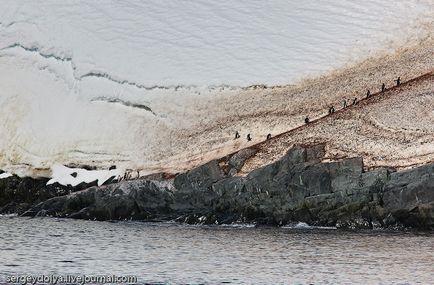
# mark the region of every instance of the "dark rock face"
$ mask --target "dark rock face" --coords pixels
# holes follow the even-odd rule
[[[384,204],[384,208],[390,215],[389,219],[391,223],[401,224],[408,227],[434,227],[434,164],[430,164],[408,171],[393,173],[389,182],[385,185],[383,198]]]
[[[29,209],[33,205],[53,197],[66,195],[75,191],[79,191],[97,184],[95,183],[82,183],[74,187],[70,186],[64,186],[57,183],[50,185],[46,185],[49,179],[45,178],[35,179],[28,177],[21,178],[15,175],[0,180],[0,214],[9,214],[13,213],[20,214]]]
[[[63,187],[59,185],[54,185],[46,186],[48,179],[19,178],[18,176],[11,176],[11,177],[0,179],[0,214],[21,213],[30,207],[35,203],[40,202],[59,195],[65,195],[70,193],[69,187]]]
[[[278,161],[253,171],[245,177],[234,176],[236,172],[222,169],[221,162],[213,161],[185,173],[177,175],[174,180],[164,180],[158,181],[144,180],[126,181],[101,187],[93,187],[67,195],[52,198],[33,207],[24,215],[49,215],[85,219],[108,220],[130,219],[147,220],[175,220],[188,223],[217,223],[250,222],[259,224],[280,225],[301,221],[311,225],[356,228],[393,227],[434,228],[434,164],[425,166],[402,172],[382,168],[367,172],[363,172],[363,162],[361,158],[353,158],[327,163],[321,163],[325,148],[319,145],[312,147],[295,147]],[[248,153],[228,158],[229,169],[239,170],[244,157],[252,155]]]
[[[155,181],[136,180],[134,181],[125,181],[118,183],[100,187],[92,187],[85,190],[62,196],[52,198],[35,206],[23,214],[26,216],[46,216],[46,215],[81,219],[104,220],[122,220],[126,219],[147,220],[160,219],[166,215],[170,216],[171,210],[170,205],[173,200],[173,187],[170,183]]]
[[[239,151],[230,157],[228,161],[228,165],[229,169],[228,174],[231,176],[235,175],[236,173],[240,171],[244,164],[246,160],[256,154],[256,149],[252,148],[247,148]]]
[[[201,166],[191,170],[185,173],[180,174],[175,177],[174,183],[176,188],[181,191],[185,191],[189,192],[193,190],[205,190],[209,188],[212,184],[223,178],[223,174],[216,160],[213,160]]]

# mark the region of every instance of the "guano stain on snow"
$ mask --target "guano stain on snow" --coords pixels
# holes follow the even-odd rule
[[[299,126],[305,116],[320,117],[331,104],[337,104],[344,98],[360,96],[384,81],[390,82],[398,76],[413,78],[429,71],[433,67],[432,46],[434,9],[432,1],[345,1],[331,0],[326,2],[308,1],[201,1],[191,2],[169,1],[134,1],[130,2],[106,1],[103,5],[91,4],[87,1],[16,1],[6,0],[0,13],[0,121],[0,168],[22,175],[32,173],[28,168],[49,169],[56,164],[92,164],[102,169],[116,162],[125,169],[140,169],[146,172],[168,171],[178,172],[249,145],[246,141],[232,141],[235,131],[252,134],[252,144],[264,140],[267,133],[278,134]],[[109,98],[119,104],[96,102],[99,98]],[[252,85],[266,85],[270,88],[242,88]]]

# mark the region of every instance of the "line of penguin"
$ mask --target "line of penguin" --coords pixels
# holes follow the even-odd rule
[[[331,106],[328,111],[329,115],[334,113],[336,111],[335,110],[334,106]],[[383,93],[386,91],[386,87],[385,83],[382,83],[381,89],[381,93]],[[395,81],[396,82],[396,86],[400,86],[401,84],[401,80],[399,76]],[[349,107],[348,106],[347,101],[345,98],[343,101],[343,108]],[[358,103],[358,99],[357,97],[353,99],[352,104],[352,105],[356,105]],[[251,141],[252,139],[251,135],[249,132],[246,137],[247,141]],[[371,94],[370,90],[367,90],[366,97],[367,98],[371,97],[372,94]],[[310,123],[309,116],[304,119],[305,124],[306,124]],[[235,135],[235,139],[239,139],[240,135],[238,131],[236,131]],[[272,135],[269,133],[266,138],[267,140],[271,139]]]

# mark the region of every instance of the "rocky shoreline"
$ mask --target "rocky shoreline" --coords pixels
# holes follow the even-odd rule
[[[335,226],[339,228],[368,228],[401,229],[408,228],[434,230],[434,163],[403,171],[396,171],[390,168],[380,168],[364,172],[362,158],[351,158],[330,162],[322,162],[325,151],[324,145],[306,146],[298,146],[291,149],[278,161],[250,172],[247,176],[236,176],[247,158],[255,154],[255,149],[245,149],[219,160],[214,160],[196,168],[171,178],[156,175],[147,178],[117,182],[102,186],[80,185],[76,187],[67,187],[59,185],[46,185],[46,179],[37,180],[29,178],[8,177],[0,180],[0,214],[15,213],[25,216],[48,216],[98,220],[127,220],[158,221],[174,220],[180,222],[194,224],[228,224],[238,222],[280,226],[298,222],[302,222],[315,226]]]

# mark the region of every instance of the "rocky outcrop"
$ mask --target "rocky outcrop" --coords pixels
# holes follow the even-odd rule
[[[21,178],[17,176],[11,176],[6,178],[0,179],[0,214],[21,213],[30,208],[33,204],[44,201],[50,198],[60,195],[65,195],[70,193],[66,187],[59,187],[58,185],[46,186],[48,179],[33,179],[28,177],[24,178]]]
[[[407,227],[425,227],[429,226],[434,227],[434,164],[430,164],[407,171],[392,173],[390,179],[384,188],[384,192],[383,199],[385,212],[389,214],[388,219],[388,223],[394,223],[403,225]]]
[[[170,207],[173,201],[173,186],[171,183],[156,181],[135,180],[133,181],[125,181],[118,183],[100,187],[96,186],[64,196],[55,197],[40,203],[23,214],[27,216],[47,216],[67,217],[81,219],[104,220],[121,220],[125,219],[148,220],[171,218],[172,209]]]
[[[228,170],[227,172],[229,176],[232,176],[238,173],[246,162],[246,160],[253,156],[258,152],[255,148],[247,148],[239,151],[227,158]]]
[[[237,159],[229,157],[226,164],[221,161],[213,161],[184,173],[177,175],[174,179],[159,181],[145,180],[125,181],[101,187],[94,187],[63,196],[52,198],[38,204],[24,214],[30,216],[47,215],[85,219],[108,220],[130,219],[147,220],[174,220],[190,223],[222,223],[245,222],[273,225],[282,225],[295,222],[305,222],[311,225],[324,226],[335,226],[349,228],[394,228],[399,227],[434,228],[434,164],[425,166],[402,172],[396,172],[392,169],[381,168],[367,172],[363,172],[363,160],[359,158],[351,158],[333,162],[321,162],[324,152],[322,144],[311,147],[295,147],[278,161],[253,171],[246,176],[237,176]]]
[[[74,187],[61,185],[57,183],[46,185],[49,179],[45,178],[38,178],[24,177],[22,178],[14,175],[9,177],[0,179],[0,214],[21,214],[37,203],[42,202],[54,197],[67,195],[73,192],[85,189],[97,184],[96,181],[92,183],[82,183]]]

